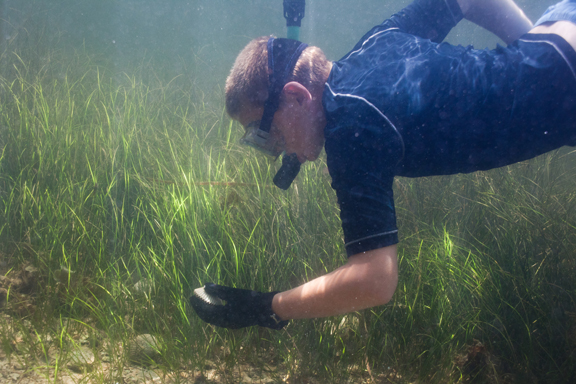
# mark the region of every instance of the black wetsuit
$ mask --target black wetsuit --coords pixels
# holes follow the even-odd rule
[[[576,53],[568,43],[559,36],[526,34],[506,48],[499,46],[493,50],[479,50],[440,42],[463,17],[456,0],[418,0],[368,32],[346,56],[334,63],[323,94],[323,104],[327,118],[325,149],[333,187],[337,193],[348,256],[397,243],[398,239],[392,189],[394,175],[412,177],[473,172],[503,166],[531,158],[564,145],[576,145]]]

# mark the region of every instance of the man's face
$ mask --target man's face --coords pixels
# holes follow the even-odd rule
[[[273,140],[280,145],[284,146],[283,150],[288,154],[295,153],[301,163],[316,160],[321,152],[324,143],[323,128],[324,127],[323,120],[319,118],[318,113],[323,111],[320,106],[320,111],[313,104],[312,100],[310,100],[288,96],[283,98],[279,108],[275,113],[270,132],[270,140]],[[263,108],[245,109],[239,116],[238,121],[245,127],[258,121],[262,118]]]

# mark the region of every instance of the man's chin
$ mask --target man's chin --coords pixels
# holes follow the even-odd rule
[[[306,155],[306,160],[309,161],[314,161],[318,159],[321,153],[322,149],[321,147],[318,151],[311,154],[307,156]]]
[[[320,149],[316,149],[312,150],[308,153],[302,155],[298,155],[298,158],[301,163],[308,161],[312,162],[318,159],[322,151],[323,147],[318,148]]]

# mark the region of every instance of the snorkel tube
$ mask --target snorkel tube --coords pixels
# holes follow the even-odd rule
[[[299,40],[299,36],[301,21],[305,14],[305,0],[283,0],[284,10],[284,17],[286,18],[287,26],[287,38],[293,40]],[[274,184],[281,189],[287,190],[299,172],[301,164],[295,153],[291,154],[284,154],[282,161],[282,165],[275,175],[273,179]],[[297,49],[296,61],[302,50],[307,47],[302,42]],[[292,65],[296,65],[295,61]],[[291,71],[293,67],[288,69]]]
[[[299,40],[299,36],[301,21],[305,14],[305,0],[283,0],[284,14],[285,19],[286,17],[287,27],[287,38],[295,40]]]
[[[297,38],[278,38],[270,37],[267,43],[268,67],[268,95],[264,105],[263,115],[260,121],[256,121],[246,126],[247,132],[241,140],[242,143],[253,147],[269,155],[277,157],[280,153],[275,153],[275,142],[270,143],[270,132],[274,116],[280,105],[280,97],[284,87],[290,78],[301,54],[308,46],[308,45],[297,40]],[[284,153],[281,166],[273,180],[274,184],[283,190],[287,190],[299,172],[301,164],[297,157],[296,153]],[[304,0],[284,0],[284,13],[287,20],[289,35],[299,32],[300,21],[304,15]]]

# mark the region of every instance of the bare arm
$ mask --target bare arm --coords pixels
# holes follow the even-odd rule
[[[330,273],[319,277],[293,289],[275,295],[272,304],[273,311],[281,318],[285,320],[291,319],[312,318],[331,316],[359,310],[387,303],[391,298],[396,288],[398,279],[397,258],[397,245],[390,246],[351,256],[346,264]]]
[[[513,0],[457,0],[460,7],[465,18],[495,34],[508,44],[514,41],[527,32],[532,28],[532,22],[527,18],[522,10],[515,4]]]

